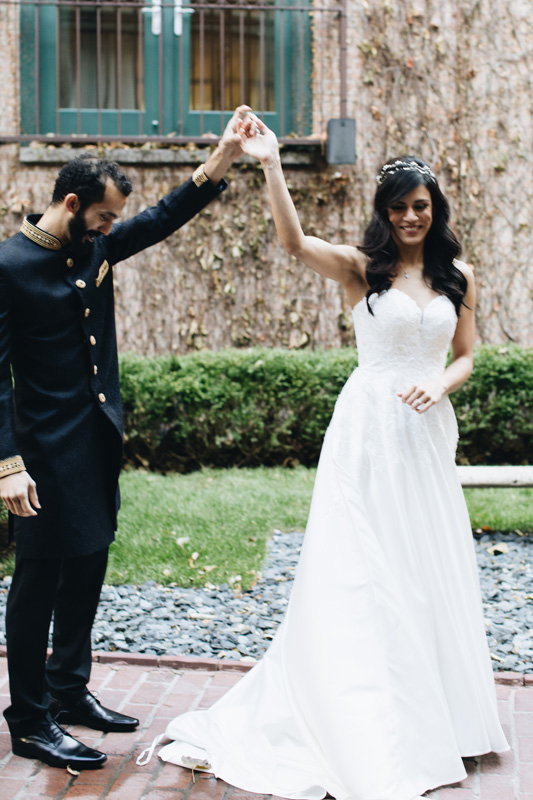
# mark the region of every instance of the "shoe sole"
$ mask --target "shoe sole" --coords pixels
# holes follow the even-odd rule
[[[12,750],[14,754],[20,757],[39,760],[51,767],[65,768],[70,767],[75,770],[87,770],[100,768],[107,760],[107,756],[102,753],[103,757],[100,761],[68,759],[59,758],[49,754],[44,754],[38,747],[34,746],[30,743],[25,743],[21,748],[20,743],[12,742]]]

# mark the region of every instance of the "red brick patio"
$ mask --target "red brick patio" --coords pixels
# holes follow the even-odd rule
[[[155,756],[146,767],[138,767],[135,762],[140,751],[151,742],[154,736],[163,732],[168,721],[178,713],[197,708],[207,708],[241,677],[242,673],[215,663],[203,664],[211,669],[174,669],[164,663],[158,667],[149,659],[136,658],[139,663],[95,663],[90,687],[98,692],[102,703],[140,718],[140,728],[132,734],[101,734],[82,727],[72,728],[73,733],[88,744],[106,752],[110,758],[102,770],[83,772],[78,776],[12,755],[7,727],[3,719],[0,725],[0,800],[24,800],[38,797],[50,800],[68,800],[72,798],[126,800],[256,800],[259,796],[247,794],[209,776],[198,776],[193,784],[190,772],[162,762]],[[497,685],[501,718],[513,751],[500,757],[492,755],[465,762],[469,777],[459,785],[436,790],[427,796],[433,800],[533,800],[533,684],[517,675],[500,674]],[[4,709],[9,703],[6,658],[0,657],[0,700]]]

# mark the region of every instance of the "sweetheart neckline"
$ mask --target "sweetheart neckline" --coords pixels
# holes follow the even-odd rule
[[[399,289],[395,287],[390,287],[389,291],[392,290],[398,293],[403,295],[413,302],[420,311],[423,314],[430,305],[436,300],[443,297],[449,299],[446,295],[442,294],[438,294],[431,298],[431,300],[422,307],[413,297]]]
[[[448,296],[444,294],[438,294],[431,299],[424,307],[421,307],[415,299],[405,292],[395,287],[390,287],[389,289],[385,290],[385,292],[378,294],[378,297],[391,291],[395,291],[397,293],[402,295],[412,302],[420,312],[422,316],[423,316],[428,307],[436,300],[442,298],[446,298],[451,302]],[[352,307],[352,312],[364,301],[366,301],[366,295]]]

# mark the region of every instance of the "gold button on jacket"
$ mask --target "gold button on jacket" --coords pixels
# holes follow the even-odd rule
[[[77,280],[76,281],[76,286],[81,289],[83,289],[86,287],[86,283],[84,280],[80,279],[79,279]]]
[[[101,403],[105,403],[106,399],[105,394],[103,393],[99,393],[98,398]]]
[[[72,258],[68,258],[66,262],[67,267],[72,268],[74,265],[74,261]]]
[[[90,308],[86,308],[84,311],[84,316],[87,318],[90,314]]]
[[[96,345],[96,339],[92,334],[89,339],[91,345]]]

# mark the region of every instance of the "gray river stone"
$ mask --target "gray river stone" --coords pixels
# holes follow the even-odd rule
[[[255,587],[237,597],[227,582],[215,588],[164,587],[151,580],[140,585],[104,586],[93,631],[93,643],[96,650],[166,655],[191,655],[235,659],[260,658],[269,645],[285,613],[303,537],[302,533],[275,533],[270,541],[265,565]],[[522,673],[533,672],[533,537],[492,532],[475,537],[475,541],[488,642],[495,670],[511,670]],[[5,606],[10,578],[5,578],[0,584],[0,644],[5,644]],[[493,545],[506,542],[508,553],[489,552]]]

